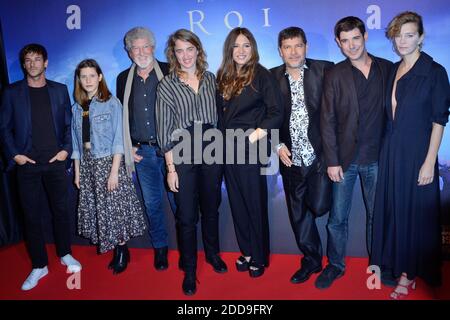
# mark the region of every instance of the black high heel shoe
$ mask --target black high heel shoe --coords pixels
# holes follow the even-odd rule
[[[130,260],[130,256],[128,248],[126,244],[122,245],[117,245],[114,249],[114,255],[112,260],[109,265],[109,269],[113,269],[113,274],[118,274],[126,270],[128,263]]]
[[[248,271],[249,269],[249,263],[245,258],[245,257],[241,255],[237,260],[235,264],[236,266],[237,271],[242,272]]]
[[[259,277],[263,275],[265,270],[265,266],[262,264],[257,264],[256,262],[252,261],[249,265],[249,269],[248,269],[250,277],[254,278]]]

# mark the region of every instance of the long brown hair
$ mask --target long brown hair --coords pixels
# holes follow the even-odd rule
[[[88,104],[89,98],[86,92],[81,85],[80,74],[81,69],[89,67],[95,69],[98,75],[102,75],[102,79],[99,84],[96,96],[99,101],[104,102],[108,100],[112,96],[108,88],[102,71],[98,63],[93,59],[85,59],[79,63],[75,71],[75,79],[74,98],[77,103],[84,108],[86,108]]]
[[[253,80],[256,68],[259,61],[259,57],[256,40],[251,32],[246,28],[237,27],[230,31],[225,41],[223,49],[223,59],[217,75],[218,84],[218,88],[225,100],[228,100],[235,96],[240,95],[244,87],[250,84]],[[233,59],[233,50],[236,40],[239,35],[245,36],[250,42],[252,53],[251,57],[247,64],[241,67],[239,74],[236,65]]]
[[[166,47],[165,51],[170,68],[170,72],[175,72],[179,77],[185,73],[181,68],[181,66],[176,57],[175,52],[175,42],[178,40],[186,41],[194,45],[198,52],[196,62],[196,75],[198,79],[201,79],[204,73],[208,69],[208,64],[206,60],[206,54],[204,50],[201,42],[198,36],[194,33],[186,29],[179,29],[169,36]]]

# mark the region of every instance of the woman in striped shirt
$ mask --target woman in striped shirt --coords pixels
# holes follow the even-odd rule
[[[204,132],[214,133],[218,118],[216,107],[216,83],[215,76],[210,72],[206,71],[207,67],[206,56],[199,38],[193,33],[185,29],[181,29],[170,35],[166,49],[167,58],[170,65],[170,73],[160,83],[157,90],[156,110],[157,138],[162,151],[165,155],[167,170],[167,180],[170,190],[174,192],[177,206],[176,216],[182,265],[185,275],[182,287],[185,295],[193,295],[196,291],[197,245],[196,228],[199,216],[199,208],[201,211],[203,243],[207,262],[211,264],[216,272],[223,273],[227,271],[227,267],[219,256],[218,219],[218,209],[221,199],[222,165],[217,163],[207,164],[203,156],[204,149],[208,144],[203,141]]]

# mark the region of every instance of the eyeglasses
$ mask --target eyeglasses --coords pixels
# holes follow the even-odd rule
[[[129,49],[134,53],[138,53],[142,50],[147,52],[151,50],[152,48],[152,47],[149,43],[148,45],[140,46],[141,47],[135,46],[133,46]]]

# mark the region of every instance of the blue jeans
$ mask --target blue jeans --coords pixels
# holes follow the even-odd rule
[[[167,193],[172,212],[176,213],[176,207],[173,194],[172,192],[167,192],[165,187],[165,178],[166,174],[165,170],[164,159],[156,154],[157,147],[146,145],[142,145],[136,153],[144,158],[139,163],[135,163],[137,177],[140,187],[149,223],[149,233],[153,248],[160,248],[168,246],[168,241],[167,222],[163,205],[163,194]]]
[[[366,244],[369,255],[371,246],[372,232],[373,213],[378,170],[378,162],[367,165],[363,165],[351,164],[348,169],[344,173],[344,180],[338,183],[333,183],[333,203],[327,225],[328,233],[327,252],[329,263],[337,267],[343,271],[345,268],[345,258],[348,235],[348,219],[351,207],[354,184],[358,175],[360,176],[363,197],[366,210]]]

